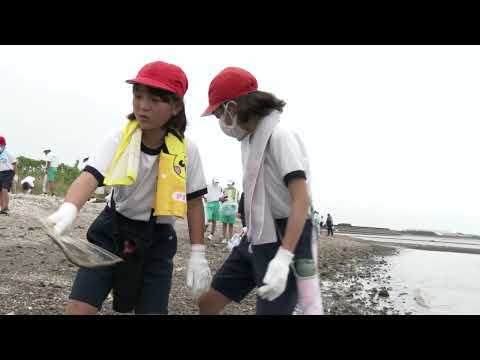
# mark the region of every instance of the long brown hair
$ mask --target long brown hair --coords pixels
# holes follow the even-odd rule
[[[282,112],[286,102],[277,98],[276,96],[271,93],[260,91],[256,91],[236,98],[234,100],[238,105],[238,111],[237,113],[239,122],[244,123],[251,119],[259,120],[268,115],[274,110]]]

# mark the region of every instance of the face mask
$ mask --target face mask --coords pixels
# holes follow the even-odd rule
[[[219,124],[222,131],[228,136],[233,137],[240,141],[248,135],[248,131],[238,126],[237,121],[237,115],[232,116],[230,112],[227,109],[228,103],[224,105],[224,111],[222,115],[219,120]],[[227,125],[225,120],[226,116],[229,116],[232,122],[231,125]]]

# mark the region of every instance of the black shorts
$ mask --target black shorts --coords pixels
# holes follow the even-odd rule
[[[281,244],[281,239],[277,238],[277,242],[273,243],[257,245],[252,245],[245,236],[238,246],[234,247],[231,253],[222,266],[214,276],[211,287],[233,301],[239,303],[255,288],[263,285],[263,279],[267,270],[269,262],[272,260]],[[256,315],[288,315],[293,313],[298,299],[296,279],[292,271],[290,271],[285,291],[279,297],[272,301],[264,300],[257,296],[256,311]],[[302,258],[313,259],[312,252],[312,224],[311,220],[307,220],[299,241],[295,250],[295,257]],[[285,234],[287,219],[280,219],[275,221],[281,236]]]
[[[163,224],[157,224],[153,233],[152,245],[147,251],[145,258],[143,284],[140,297],[135,307],[135,314],[167,314],[173,269],[173,258],[177,250],[177,239],[175,231],[171,225]],[[113,278],[114,266],[94,269],[80,268],[77,273],[69,298],[92,305],[100,310],[113,286]],[[114,220],[113,211],[107,206],[92,224],[87,233],[87,240],[112,252],[116,251],[112,235],[114,228]],[[146,231],[147,222],[130,220],[117,213],[119,229],[123,233],[138,238],[138,234]]]
[[[24,182],[22,185],[22,189],[24,190],[28,190],[33,189],[33,186],[27,182]]]
[[[0,174],[0,189],[10,191],[12,186],[13,181],[15,174],[16,173],[12,170],[7,170],[9,171],[1,171]]]

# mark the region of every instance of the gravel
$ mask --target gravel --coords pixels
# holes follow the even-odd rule
[[[0,314],[10,315],[23,314],[62,314],[76,273],[76,267],[69,263],[61,252],[41,230],[32,215],[37,214],[45,215],[54,211],[61,203],[62,199],[44,196],[16,194],[11,196],[9,216],[0,215]],[[395,254],[395,249],[358,242],[344,236],[326,237],[322,234],[319,243],[319,270],[323,300],[326,314],[338,315],[345,314],[394,314],[399,313],[393,308],[389,298],[384,296],[389,284],[388,271],[389,264],[384,257]],[[174,261],[174,271],[172,289],[170,296],[169,313],[177,315],[190,315],[199,314],[195,299],[189,293],[185,285],[186,270],[190,251],[187,227],[185,221],[177,221],[178,249]],[[104,207],[104,203],[91,203],[85,204],[71,232],[71,236],[84,238],[88,227]],[[211,242],[207,241],[207,257],[213,274],[218,270],[229,253],[225,244],[220,244],[220,239]],[[230,304],[225,310],[224,314],[235,315],[255,314],[255,296],[253,292],[240,304]],[[116,314],[112,309],[112,299],[109,295],[100,313],[105,315]]]

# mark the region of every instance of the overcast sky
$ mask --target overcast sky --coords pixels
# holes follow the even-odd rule
[[[187,133],[199,146],[207,179],[218,176],[223,184],[231,177],[241,184],[240,148],[236,140],[224,136],[214,118],[199,116],[206,106],[209,82],[219,71],[228,66],[244,67],[256,76],[261,90],[272,92],[287,102],[282,121],[301,135],[310,155],[314,203],[321,213],[331,212],[335,222],[347,222],[357,225],[382,226],[398,229],[415,228],[480,233],[480,153],[479,149],[480,93],[480,47],[476,46],[0,46],[0,99],[0,134],[7,138],[8,148],[14,154],[40,158],[43,148],[52,148],[64,163],[71,164],[89,154],[108,132],[124,123],[124,116],[131,111],[131,86],[123,81],[134,76],[145,63],[158,60],[174,63],[183,68],[189,80],[189,88],[185,98],[189,125]]]

